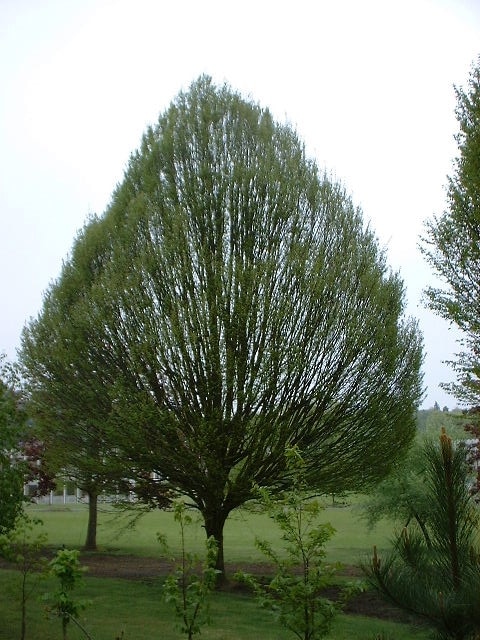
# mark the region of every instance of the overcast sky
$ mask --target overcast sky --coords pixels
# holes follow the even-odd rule
[[[76,233],[90,213],[102,213],[147,125],[153,123],[174,97],[202,73],[210,74],[217,83],[228,82],[232,87],[270,109],[278,119],[294,125],[317,163],[343,182],[388,251],[390,266],[401,271],[407,290],[408,314],[417,317],[425,337],[425,406],[457,404],[437,386],[453,376],[443,361],[451,359],[456,349],[453,330],[421,306],[421,291],[435,280],[416,248],[424,220],[444,210],[446,177],[457,152],[454,85],[466,85],[471,66],[480,53],[480,2],[476,0],[244,0],[240,2],[205,0],[0,0],[0,265],[3,289],[0,322],[0,350],[14,360],[24,322],[40,312],[43,292],[58,274]]]

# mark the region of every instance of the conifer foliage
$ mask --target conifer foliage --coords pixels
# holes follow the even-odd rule
[[[423,453],[425,487],[430,504],[428,519],[428,537],[420,528],[413,526],[405,527],[395,538],[392,552],[381,559],[376,550],[370,563],[365,569],[371,584],[393,602],[403,608],[424,617],[436,629],[438,639],[464,640],[477,638],[480,631],[480,549],[478,545],[478,531],[480,517],[470,490],[465,447],[460,444],[455,445],[445,432],[441,435],[439,444],[426,443]]]

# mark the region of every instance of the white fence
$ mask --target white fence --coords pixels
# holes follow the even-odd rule
[[[37,487],[33,484],[24,486],[24,496],[30,496],[32,501],[40,505],[51,505],[84,504],[88,504],[89,501],[88,494],[77,487],[72,492],[68,492],[67,484],[63,485],[63,492],[53,491],[44,496],[38,496],[32,495]],[[135,501],[135,497],[133,493],[126,495],[117,494],[113,495],[103,491],[98,497],[98,503],[112,503],[121,500]]]
[[[64,504],[83,503],[88,502],[88,496],[77,487],[72,494],[67,491],[67,485],[64,485],[62,493],[50,491],[47,495],[38,497],[34,496],[32,498],[33,501],[38,504],[47,504],[51,505],[56,504]],[[33,493],[29,485],[25,485],[24,489],[24,493],[27,497]],[[33,491],[36,488],[32,486]]]

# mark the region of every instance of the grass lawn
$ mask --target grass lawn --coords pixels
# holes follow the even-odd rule
[[[125,529],[127,522],[125,517],[118,514],[107,505],[101,505],[99,514],[98,541],[99,548],[104,551],[145,556],[159,556],[160,552],[155,533],[160,532],[165,534],[173,551],[178,555],[178,529],[170,512],[154,511],[143,516],[134,530]],[[364,523],[358,516],[359,498],[344,506],[327,506],[321,514],[321,521],[330,522],[337,531],[327,545],[327,561],[348,564],[357,564],[368,556],[375,543],[380,551],[389,546],[393,525],[387,521],[380,523],[373,531],[369,531]],[[246,509],[237,509],[231,514],[225,526],[224,539],[226,562],[257,562],[265,559],[256,548],[254,542],[256,536],[269,540],[279,549],[280,535],[266,515],[253,513]],[[85,540],[87,520],[87,509],[83,504],[64,506],[32,505],[28,512],[42,518],[50,545],[80,548]],[[187,530],[187,544],[190,551],[201,554],[204,550],[205,534],[199,517],[198,523]]]
[[[94,640],[146,640],[157,638],[168,640],[183,637],[176,627],[172,607],[164,603],[161,596],[161,578],[141,581],[87,577],[77,596],[90,599],[93,603],[85,610],[82,620]],[[201,637],[214,640],[282,640],[296,637],[281,628],[269,612],[260,609],[252,597],[231,593],[214,593],[211,609],[212,625],[204,629]],[[179,553],[178,529],[170,512],[152,512],[143,517],[134,530],[122,530],[122,520],[107,506],[101,509],[98,532],[100,551],[159,558],[161,554],[155,535],[160,531],[165,533],[174,552]],[[346,506],[327,505],[321,516],[322,521],[331,522],[337,532],[330,542],[327,551],[329,561],[340,561],[345,564],[357,564],[360,559],[366,558],[373,544],[387,548],[392,529],[391,523],[384,522],[371,533],[357,516],[357,501]],[[257,562],[265,560],[253,545],[255,536],[266,538],[280,548],[280,536],[267,517],[244,509],[236,511],[225,526],[225,556],[227,563]],[[53,506],[33,505],[28,508],[31,514],[42,518],[51,546],[82,547],[86,531],[87,510],[84,505]],[[403,625],[371,618],[341,615],[336,622],[329,640],[373,640],[377,637],[387,639],[428,638],[426,632]],[[13,571],[0,570],[0,640],[13,640],[19,637],[19,607],[16,601],[19,575]],[[53,640],[62,638],[60,620],[47,620],[39,595],[54,588],[48,578],[37,584],[28,606],[27,638],[34,640]],[[203,554],[205,535],[200,521],[188,530],[187,547],[191,551]],[[73,625],[69,630],[69,640],[84,637]]]
[[[78,597],[91,599],[91,604],[82,614],[81,621],[94,640],[114,640],[124,634],[122,640],[148,640],[156,638],[171,640],[181,638],[171,607],[163,602],[161,595],[161,580],[143,582],[95,578],[85,578],[83,586],[78,590]],[[211,606],[211,625],[204,628],[201,636],[207,640],[286,640],[295,636],[281,628],[269,612],[260,609],[252,597],[223,593],[213,595]],[[425,632],[411,627],[375,619],[340,615],[336,621],[328,640],[372,640],[381,633],[385,639],[406,640],[412,638],[427,639]],[[27,638],[34,640],[61,640],[61,626],[59,619],[46,619],[44,605],[36,595],[55,588],[49,579],[39,584],[28,605]],[[11,591],[19,577],[14,571],[1,570],[0,576],[0,640],[13,640],[19,637],[19,610]],[[78,640],[85,637],[72,625],[69,631],[69,640]]]

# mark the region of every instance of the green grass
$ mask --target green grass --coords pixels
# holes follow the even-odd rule
[[[166,534],[171,549],[178,555],[179,549],[178,529],[170,512],[154,511],[144,515],[134,530],[125,530],[126,519],[107,506],[101,506],[98,530],[98,545],[103,551],[144,556],[160,556],[160,549],[156,539],[157,531]],[[383,521],[373,531],[369,531],[365,524],[358,516],[359,498],[342,507],[327,505],[321,516],[322,521],[331,523],[337,532],[327,545],[327,561],[332,562],[336,561],[346,564],[357,564],[369,555],[374,543],[380,551],[388,547],[393,528],[392,522]],[[281,547],[280,534],[272,525],[267,516],[244,509],[238,509],[232,513],[225,526],[224,539],[226,562],[257,562],[265,560],[254,544],[255,537],[266,538],[277,548]],[[87,507],[80,505],[59,506],[37,505],[29,507],[29,511],[42,519],[50,543],[54,546],[81,547],[85,540],[87,520]],[[187,547],[193,552],[201,554],[204,550],[205,534],[199,518],[197,523],[187,530]]]
[[[148,640],[158,638],[173,640],[183,637],[176,627],[175,618],[171,607],[163,602],[161,595],[161,584],[160,580],[137,582],[115,579],[85,578],[84,584],[78,591],[78,597],[91,599],[91,604],[82,614],[81,621],[94,640],[113,640],[124,633],[124,640]],[[211,625],[204,628],[201,637],[210,640],[285,640],[295,637],[281,628],[269,612],[260,609],[251,597],[226,593],[218,593],[213,595],[211,607]],[[411,638],[424,639],[428,637],[425,632],[408,626],[375,619],[340,615],[336,621],[329,640],[373,640],[376,634],[384,633],[382,637],[403,640]],[[0,640],[13,640],[19,637],[19,609],[9,592],[19,578],[13,571],[1,570],[0,578]],[[33,595],[28,605],[27,638],[34,640],[56,640],[61,638],[60,620],[46,618],[43,603]],[[42,582],[37,588],[37,594],[53,589],[54,585],[50,579]],[[78,640],[84,636],[72,625],[69,630],[69,640]]]
[[[161,598],[161,580],[133,581],[87,577],[78,596],[90,599],[93,603],[84,613],[82,620],[95,640],[115,640],[123,630],[125,640],[173,639],[183,637],[176,627],[173,611]],[[212,602],[212,626],[205,628],[201,636],[207,640],[282,640],[295,637],[283,630],[268,612],[260,609],[252,597],[230,593],[215,593]],[[135,530],[121,530],[125,523],[111,508],[102,506],[99,519],[98,538],[100,550],[104,552],[151,557],[161,557],[160,547],[156,540],[156,533],[160,531],[166,534],[173,552],[179,553],[178,526],[174,523],[172,513],[158,511],[149,513],[141,519]],[[331,523],[337,531],[327,547],[327,560],[353,564],[367,557],[374,543],[381,549],[387,547],[393,524],[384,521],[372,533],[358,517],[358,499],[343,507],[327,505],[321,516],[322,521]],[[225,526],[225,556],[227,563],[257,562],[265,560],[253,543],[256,536],[270,540],[277,548],[281,547],[280,536],[266,516],[243,509],[233,513]],[[29,511],[43,520],[45,530],[53,547],[64,545],[71,548],[81,548],[86,534],[87,508],[83,505],[53,506],[31,505]],[[328,640],[372,640],[377,637],[399,640],[410,638],[428,638],[426,632],[407,626],[375,619],[340,615]],[[1,570],[0,575],[0,640],[13,640],[19,637],[19,608],[11,595],[20,576],[13,571]],[[47,580],[38,585],[28,607],[28,638],[36,640],[54,640],[61,637],[60,621],[46,619],[38,594],[52,589],[52,583]],[[203,554],[205,534],[200,521],[187,530],[187,546],[190,551]],[[69,631],[69,640],[76,640],[83,637],[73,625]]]

